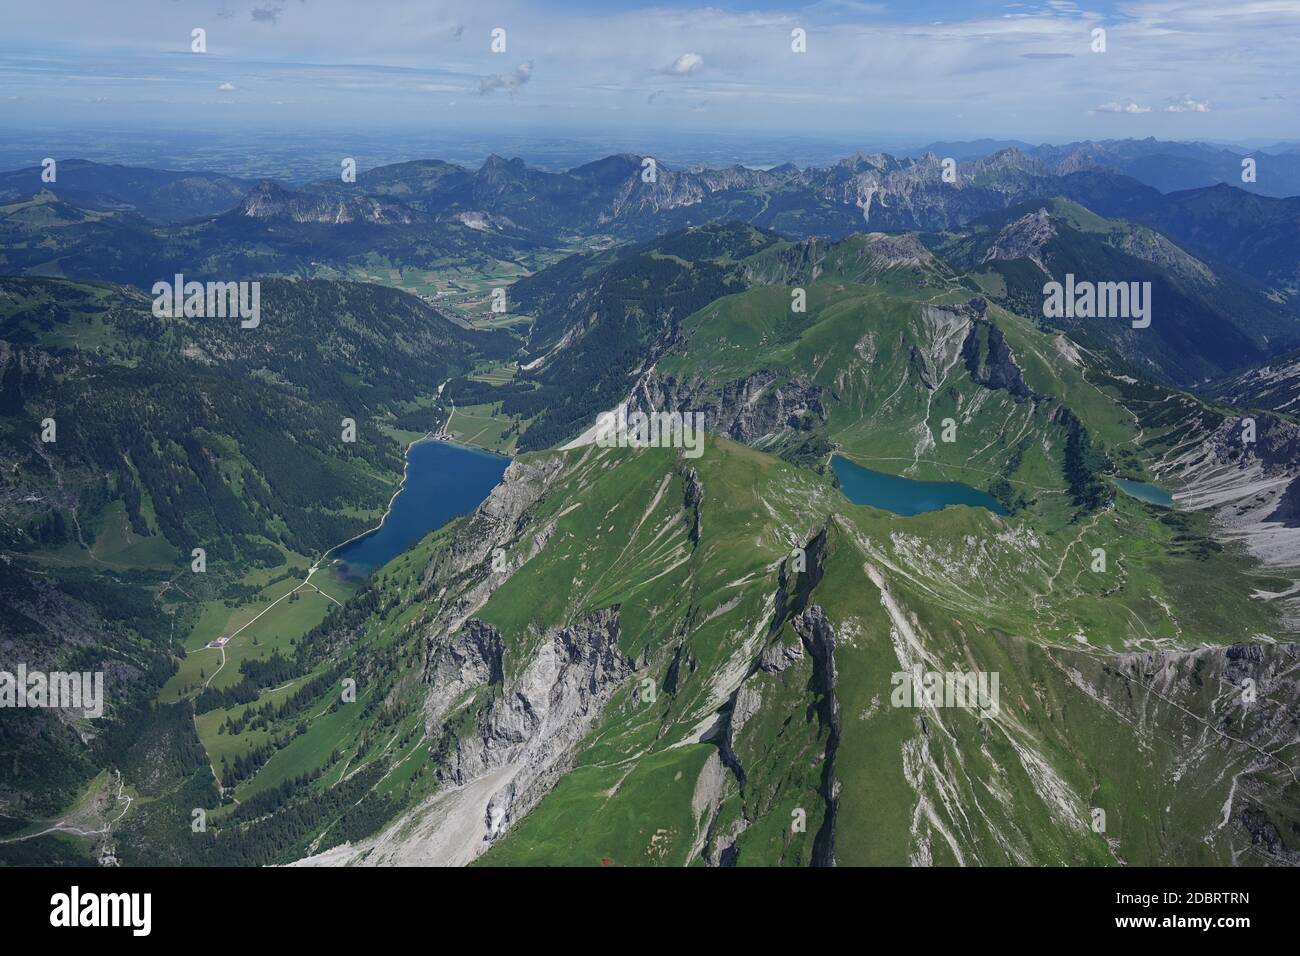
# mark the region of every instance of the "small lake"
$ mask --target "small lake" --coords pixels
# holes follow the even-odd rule
[[[343,574],[352,577],[368,575],[454,517],[474,511],[499,481],[510,462],[504,457],[438,440],[423,440],[412,445],[408,451],[406,479],[379,527],[338,547],[327,556],[344,562]]]
[[[1155,485],[1116,478],[1114,482],[1122,491],[1133,497],[1153,505],[1170,508],[1175,505],[1171,494],[1165,490]]]
[[[936,482],[920,481],[870,470],[836,454],[830,463],[839,481],[844,495],[855,504],[870,505],[905,517],[941,509],[949,505],[964,505],[983,508],[999,515],[1006,515],[1005,509],[988,493],[959,482]]]

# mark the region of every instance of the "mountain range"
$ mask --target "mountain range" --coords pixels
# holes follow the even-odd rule
[[[46,669],[104,669],[115,691],[102,724],[62,711],[25,711],[1,723],[0,860],[37,863],[627,865],[1294,865],[1300,862],[1300,788],[1296,776],[1300,536],[1299,201],[1203,181],[1241,154],[1211,146],[1129,141],[1047,148],[991,143],[908,156],[856,155],[826,168],[677,168],[621,154],[555,174],[493,156],[477,170],[425,159],[297,186],[63,162],[54,184],[32,169],[0,175],[0,583],[6,598],[0,654]],[[335,573],[331,550],[379,521],[404,477],[404,443],[459,434],[515,458],[475,510],[432,531],[363,581]],[[260,282],[261,323],[158,313],[151,286],[179,272],[188,279]],[[613,447],[595,425],[606,412],[705,416],[702,448]],[[1149,323],[1045,309],[1045,286],[1070,282],[1148,287]],[[969,503],[908,514],[856,500],[848,474],[920,488],[965,487]],[[998,696],[981,709],[897,696],[931,674],[997,675]],[[481,304],[502,288],[505,314]]]

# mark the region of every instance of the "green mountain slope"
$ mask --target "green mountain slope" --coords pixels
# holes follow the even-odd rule
[[[1221,645],[1225,627],[1247,639],[1260,610],[1232,591],[1202,592],[1237,559],[1180,557],[1167,546],[1172,534],[1147,507],[1126,501],[1079,532],[1049,532],[1030,517],[1004,518],[962,507],[904,520],[846,503],[827,480],[722,439],[692,463],[669,451],[586,448],[518,462],[479,513],[437,541],[411,610],[438,593],[423,620],[424,718],[436,791],[376,833],[325,852],[311,862],[446,862],[608,864],[1012,863],[1221,862],[1254,852],[1250,827],[1289,827],[1295,783],[1265,751],[1287,737],[1285,712],[1294,702],[1294,647]],[[891,676],[918,663],[925,670],[997,671],[1001,690],[998,714],[982,718],[962,708],[892,708]],[[1262,697],[1248,708],[1234,688],[1247,675],[1258,681]],[[1151,632],[1161,600],[1190,613]],[[1105,573],[1090,570],[1091,546],[1117,548]],[[1183,773],[1211,783],[1191,791],[1175,784]],[[1093,831],[1092,808],[1108,811],[1104,834]],[[507,571],[492,572],[494,549],[505,550]]]
[[[97,209],[130,211],[155,222],[178,222],[218,213],[233,207],[253,185],[252,181],[205,171],[173,171],[100,163],[74,158],[59,160],[55,169],[55,182],[44,183],[42,167],[30,167],[0,173],[0,202],[19,200],[44,187],[71,201]]]
[[[60,280],[0,279],[0,527],[6,613],[0,627],[6,665],[21,661],[50,670],[79,663],[106,670],[114,691],[106,712],[110,729],[81,740],[82,726],[37,710],[6,712],[0,813],[22,818],[56,810],[143,718],[142,712],[168,682],[192,630],[201,644],[215,637],[234,607],[287,594],[321,552],[373,525],[402,477],[404,443],[433,429],[445,414],[435,400],[439,383],[513,347],[505,333],[467,332],[408,294],[358,283],[263,281],[260,325],[242,330],[238,319],[155,317],[149,296],[130,288]],[[315,593],[298,605],[299,615],[326,614],[329,600]],[[343,441],[343,419],[356,421],[356,442]],[[204,572],[191,570],[194,548],[204,551]],[[54,421],[54,441],[42,441],[47,419]]]
[[[1061,336],[992,306],[975,305],[941,264],[868,237],[802,257],[775,250],[792,278],[807,269],[808,312],[791,313],[789,287],[758,288],[724,298],[687,318],[655,369],[665,399],[737,415],[724,430],[776,450],[801,449],[810,433],[877,461],[903,433],[910,456],[886,469],[993,484],[971,464],[1013,425],[1027,441],[1006,483],[1040,482],[1008,518],[961,506],[906,519],[847,503],[827,476],[720,438],[693,462],[672,451],[584,448],[521,459],[475,517],[438,539],[410,607],[422,609],[424,725],[435,789],[385,826],[340,846],[315,845],[310,863],[692,864],[1289,862],[1296,781],[1288,763],[1295,645],[1272,642],[1284,628],[1277,605],[1256,600],[1240,582],[1270,578],[1242,548],[1215,541],[1208,515],[1157,509],[1109,491],[1098,502],[1076,501],[1080,434],[1137,475],[1217,429],[1215,413],[1189,397],[1126,379]],[[962,707],[894,706],[895,674],[920,671],[998,673],[999,711],[984,718]],[[936,397],[963,417],[950,449],[930,431]],[[1178,784],[1186,774],[1209,783],[1192,791]],[[988,464],[1015,460],[1002,445]]]
[[[1120,220],[1105,219],[1068,200],[1056,199],[1017,207],[974,222],[959,233],[926,238],[929,246],[1022,315],[1042,318],[1043,324],[1069,331],[1080,344],[1111,351],[1144,376],[1188,386],[1260,362],[1267,353],[1289,347],[1298,333],[1295,315],[1265,295],[1254,281],[1200,261],[1154,230]],[[1044,318],[1044,284],[1053,280],[1064,283],[1068,273],[1078,282],[1150,283],[1150,327],[1135,328],[1124,318]]]
[[[98,211],[47,189],[0,207],[0,267],[5,273],[104,280],[146,288],[179,272],[191,279],[226,281],[269,275],[338,278],[410,272],[420,274],[441,269],[516,270],[532,263],[539,246],[534,241],[487,232],[453,221],[439,221],[394,202],[352,192],[341,198],[288,191],[263,182],[241,199],[228,205],[223,212],[182,223],[156,224],[129,210]]]
[[[881,233],[795,242],[747,225],[712,225],[566,260],[512,287],[511,304],[534,319],[526,362],[505,385],[480,371],[514,358],[517,338],[466,330],[406,294],[351,282],[264,280],[260,327],[241,331],[236,320],[156,318],[138,290],[57,279],[0,281],[0,444],[4,457],[4,651],[49,667],[105,664],[129,693],[89,745],[77,725],[40,714],[5,724],[0,751],[26,757],[0,772],[0,860],[85,859],[85,840],[38,834],[54,821],[109,820],[113,854],[126,863],[737,865],[1297,863],[1294,711],[1300,702],[1291,567],[1300,562],[1300,425],[1261,413],[1256,442],[1238,441],[1242,412],[1132,375],[1140,363],[1177,382],[1265,354],[1277,314],[1254,298],[1229,315],[1220,297],[1243,285],[1152,232],[1061,202],[929,238]],[[400,473],[402,443],[441,421],[443,401],[499,406],[526,449],[477,512],[430,535],[363,584],[315,571],[320,551],[374,521]],[[1179,334],[1137,339],[1046,323],[1031,305],[1031,274],[1124,266],[1180,302]],[[959,505],[906,518],[848,501],[827,464],[833,452],[890,475],[962,481],[995,495],[1007,514]],[[619,404],[630,410],[702,412],[710,434],[698,459],[672,449],[556,448]],[[316,212],[404,217],[415,206],[266,191],[242,227],[333,229]],[[896,698],[930,674],[997,675],[997,699],[982,708]],[[10,215],[87,227],[95,217],[47,197]],[[1160,481],[1180,507],[1160,508],[1118,491],[1117,478]],[[472,188],[453,170],[416,170],[430,190]],[[204,645],[238,625],[255,637],[228,651]],[[211,573],[187,570],[193,546],[206,547]],[[506,163],[492,181],[524,206]],[[42,418],[58,420],[58,442],[38,441]],[[356,418],[360,441],[341,441],[341,418]]]

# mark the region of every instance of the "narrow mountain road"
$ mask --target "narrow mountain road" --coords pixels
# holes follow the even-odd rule
[[[216,671],[208,677],[203,686],[207,688],[212,681],[226,664],[225,648],[231,644],[236,637],[280,603],[298,592],[307,585],[339,606],[343,606],[339,602],[309,582],[311,578],[319,569],[319,565],[312,565],[304,581],[271,603],[254,617],[239,628],[228,637],[219,648],[221,652],[221,663]]]
[[[67,817],[58,821],[44,830],[34,833],[21,836],[0,839],[0,844],[14,843],[32,839],[55,832],[67,833],[76,836],[92,836],[108,834],[114,825],[122,819],[129,810],[133,801],[131,796],[124,792],[125,784],[120,771],[114,771],[119,786],[114,799],[118,802],[126,801],[121,813],[98,829],[86,829],[72,824]]]

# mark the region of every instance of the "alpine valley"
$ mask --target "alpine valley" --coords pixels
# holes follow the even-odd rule
[[[61,159],[55,183],[37,165],[0,175],[0,671],[103,672],[104,716],[33,706],[0,711],[0,862],[193,865],[1298,865],[1300,848],[1300,200],[1227,185],[1238,154],[1202,145],[1132,140],[1039,147],[948,143],[910,157],[858,154],[825,167],[683,167],[622,153],[559,172],[492,155],[478,169],[431,159],[282,182]],[[339,547],[380,524],[396,494],[421,487],[412,442],[446,440],[445,469],[482,450],[510,458],[500,481],[374,572],[350,566]],[[194,282],[260,282],[260,324],[154,308],[155,285],[179,274]],[[1047,283],[1146,287],[1151,323],[1043,310]],[[606,415],[704,416],[702,450],[605,441]],[[931,675],[992,675],[992,706],[961,706],[923,691]],[[959,495],[948,507],[891,505],[922,493]]]

